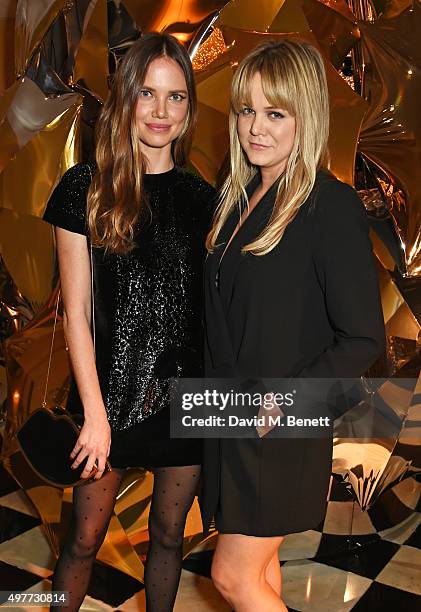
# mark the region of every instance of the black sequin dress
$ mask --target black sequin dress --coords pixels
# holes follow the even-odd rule
[[[93,249],[96,358],[99,381],[112,432],[110,463],[116,467],[150,467],[201,464],[202,442],[196,439],[171,439],[169,433],[169,378],[174,377],[198,377],[202,375],[203,332],[202,315],[203,266],[205,255],[204,240],[210,224],[215,200],[215,190],[199,177],[177,167],[165,173],[145,175],[144,185],[152,215],[150,223],[137,226],[135,233],[136,248],[128,255],[106,254],[104,249]],[[81,234],[88,235],[86,223],[86,196],[94,165],[78,164],[66,172],[50,198],[43,219],[53,225]],[[84,413],[74,379],[72,378],[67,407],[70,411]]]

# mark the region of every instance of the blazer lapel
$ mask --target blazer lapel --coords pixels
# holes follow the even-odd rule
[[[223,365],[234,367],[235,361],[230,337],[227,326],[226,319],[219,292],[217,279],[218,265],[220,254],[218,252],[222,246],[215,248],[215,252],[207,257],[205,268],[205,306],[206,328],[206,338],[213,367],[215,369]]]
[[[220,232],[214,252],[207,257],[205,268],[205,288],[206,336],[212,363],[214,370],[224,365],[224,371],[231,372],[232,377],[238,375],[234,353],[227,324],[225,310],[229,301],[237,269],[242,257],[241,247],[255,238],[267,223],[272,211],[273,200],[278,181],[276,181],[257,205],[231,242],[222,258],[226,243],[230,238],[238,222],[239,216],[238,208],[234,210],[229,217]],[[252,179],[247,187],[247,193],[250,198],[260,180],[259,174]]]
[[[249,215],[231,242],[222,258],[218,257],[219,285],[219,293],[225,309],[227,309],[231,300],[232,292],[238,268],[241,262],[243,257],[254,257],[250,254],[243,254],[241,250],[243,246],[253,241],[263,230],[269,221],[272,212],[274,200],[278,184],[278,179],[269,189]],[[259,182],[255,177],[247,187],[247,192],[249,197],[253,193]],[[236,211],[234,224],[228,220],[226,225],[230,227],[229,239],[238,221],[238,214]]]

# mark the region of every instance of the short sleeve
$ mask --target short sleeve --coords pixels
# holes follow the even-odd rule
[[[80,163],[69,169],[63,176],[53,192],[48,202],[43,216],[43,220],[53,225],[70,231],[78,234],[87,235],[86,216],[86,198],[91,179],[91,170],[88,164]]]

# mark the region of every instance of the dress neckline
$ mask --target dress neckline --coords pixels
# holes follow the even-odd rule
[[[144,174],[144,181],[146,185],[154,186],[165,185],[173,181],[177,173],[177,168],[175,165],[173,168],[165,172],[153,174],[147,173]]]

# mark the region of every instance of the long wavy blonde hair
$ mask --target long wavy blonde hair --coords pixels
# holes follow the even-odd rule
[[[182,69],[186,80],[188,96],[188,109],[181,133],[172,144],[172,154],[175,165],[185,165],[196,121],[197,105],[193,71],[188,53],[182,45],[171,35],[153,32],[141,37],[129,50],[121,61],[115,74],[110,93],[104,105],[96,126],[96,170],[88,192],[87,205],[88,223],[92,244],[115,253],[126,254],[134,248],[134,228],[137,222],[146,220],[150,213],[148,203],[143,191],[143,178],[146,168],[145,160],[140,149],[140,144],[136,126],[136,107],[149,65],[157,58],[165,56],[177,62]]]
[[[248,204],[246,186],[259,169],[250,163],[240,143],[237,130],[238,116],[244,105],[251,106],[250,86],[255,73],[260,73],[263,91],[268,101],[273,107],[284,109],[294,116],[296,125],[294,144],[285,169],[281,176],[270,221],[257,238],[242,248],[242,252],[250,252],[256,255],[266,255],[279,243],[287,226],[294,218],[299,208],[307,199],[314,185],[317,170],[328,165],[329,101],[325,70],[322,57],[316,48],[305,42],[285,39],[281,41],[270,40],[255,48],[239,65],[233,78],[231,93],[231,106],[229,118],[230,146],[230,171],[222,186],[213,224],[206,241],[208,251],[213,252],[220,231],[233,209],[244,201]]]

